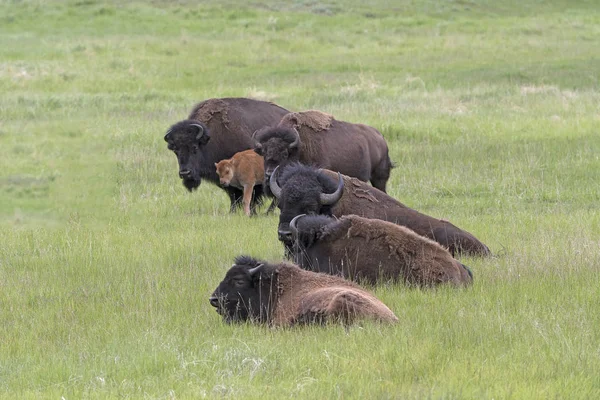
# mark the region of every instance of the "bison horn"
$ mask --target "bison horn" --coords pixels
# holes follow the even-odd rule
[[[292,234],[297,237],[298,231],[296,224],[298,219],[306,215],[307,214],[302,214],[295,216],[290,222],[289,226],[292,233]]]
[[[249,275],[252,276],[260,270],[264,265],[263,263],[262,263],[257,266],[248,270]]]
[[[204,132],[204,128],[199,124],[190,124],[190,126],[193,126],[198,128],[198,132],[196,138],[197,140],[201,138],[203,136]]]
[[[277,171],[279,167],[278,165],[274,170],[270,177],[269,182],[270,189],[274,196],[278,199],[281,197],[282,190],[276,181]]]
[[[297,147],[299,143],[300,139],[299,133],[298,132],[296,128],[293,128],[293,130],[295,134],[295,138],[293,142],[288,145],[288,148],[291,149]]]
[[[338,185],[335,192],[330,194],[320,193],[320,205],[332,205],[336,203],[341,197],[343,193],[344,183],[342,176],[338,171]]]
[[[167,143],[169,140],[169,136],[172,131],[172,129],[169,129],[166,133],[164,137],[164,139]]]

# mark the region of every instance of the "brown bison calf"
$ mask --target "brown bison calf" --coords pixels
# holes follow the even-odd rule
[[[339,275],[355,281],[365,281],[372,284],[382,281],[399,280],[418,286],[431,286],[443,283],[451,283],[457,285],[467,285],[472,283],[472,274],[465,266],[452,257],[450,253],[439,244],[427,238],[418,235],[413,231],[403,226],[380,220],[363,218],[355,215],[344,216],[337,220],[328,216],[300,215],[291,220],[290,227],[295,238],[294,249],[296,261],[300,267],[317,272]]]
[[[300,324],[338,322],[349,324],[358,319],[370,319],[383,322],[398,322],[397,318],[391,310],[375,297],[355,284],[338,277],[304,270],[295,265],[286,263],[272,264],[245,256],[240,256],[209,299],[210,303],[226,322],[239,322],[248,321],[276,326],[289,326]]]
[[[246,150],[235,154],[231,159],[222,160],[215,164],[216,170],[219,176],[221,185],[225,187],[229,186],[243,190],[243,204],[246,215],[251,216],[251,211],[250,206],[255,185],[262,185],[264,178],[264,173],[263,158],[252,150]]]

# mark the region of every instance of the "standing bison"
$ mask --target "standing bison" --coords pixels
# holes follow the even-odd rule
[[[271,264],[245,256],[240,256],[209,299],[210,303],[226,322],[242,322],[247,321],[275,326],[289,326],[301,324],[335,322],[349,324],[358,319],[371,319],[383,322],[397,322],[398,320],[391,310],[375,297],[355,284],[339,277],[307,271],[289,263]]]
[[[449,250],[453,256],[463,253],[470,255],[489,256],[489,248],[468,232],[460,229],[447,221],[434,218],[407,207],[381,191],[357,179],[327,170],[321,170],[300,164],[291,164],[286,167],[276,180],[274,173],[270,180],[270,189],[278,201],[278,206],[281,210],[278,230],[279,238],[290,252],[293,243],[289,223],[296,216],[302,214],[320,214],[338,216],[353,214],[372,219],[380,219],[407,227],[420,235],[434,240]]]
[[[289,111],[272,103],[244,98],[224,98],[206,100],[196,105],[187,119],[179,122],[170,127],[163,139],[168,143],[168,148],[176,154],[179,165],[179,175],[185,187],[190,191],[195,190],[201,183],[203,178],[214,184],[219,185],[219,178],[216,172],[215,163],[232,157],[235,153],[254,148],[254,141],[251,137],[252,133],[265,126],[270,126],[279,122]],[[232,212],[240,204],[243,194],[242,190],[231,186],[223,188],[230,198]],[[253,201],[253,205],[260,200],[262,193],[262,186],[256,186]]]
[[[267,181],[277,166],[283,166],[295,161],[340,172],[366,182],[370,181],[373,186],[385,192],[392,165],[389,157],[387,144],[381,133],[374,128],[360,124],[355,124],[337,120],[332,116],[316,110],[286,114],[276,127],[263,129],[254,135],[256,140],[255,151],[264,157],[265,173]]]
[[[389,281],[402,281],[410,285],[425,286],[433,286],[444,283],[449,283],[458,286],[472,284],[472,276],[470,271],[439,244],[414,232],[406,227],[380,220],[363,218],[355,215],[344,216],[337,220],[331,217],[320,215],[298,215],[289,223],[294,239],[295,262],[304,269],[342,276],[353,281],[365,281],[371,284]]]

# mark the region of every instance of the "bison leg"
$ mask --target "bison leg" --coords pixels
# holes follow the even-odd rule
[[[372,186],[386,193],[386,186],[390,176],[391,170],[393,167],[388,155],[373,170],[371,173],[371,177],[370,181]]]
[[[278,202],[277,198],[273,198],[269,207],[266,212],[267,215],[272,213],[276,207],[278,203]]]
[[[230,212],[233,213],[237,210],[241,203],[242,195],[242,191],[233,187],[227,187],[225,189],[230,199]]]
[[[247,216],[251,216],[251,211],[250,206],[252,198],[253,192],[253,188],[254,186],[249,184],[245,184],[244,186],[243,195],[243,200],[244,210]]]

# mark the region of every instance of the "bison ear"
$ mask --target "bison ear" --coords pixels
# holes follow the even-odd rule
[[[262,156],[263,154],[262,148],[262,144],[260,143],[256,143],[254,148],[254,152],[257,154]]]

